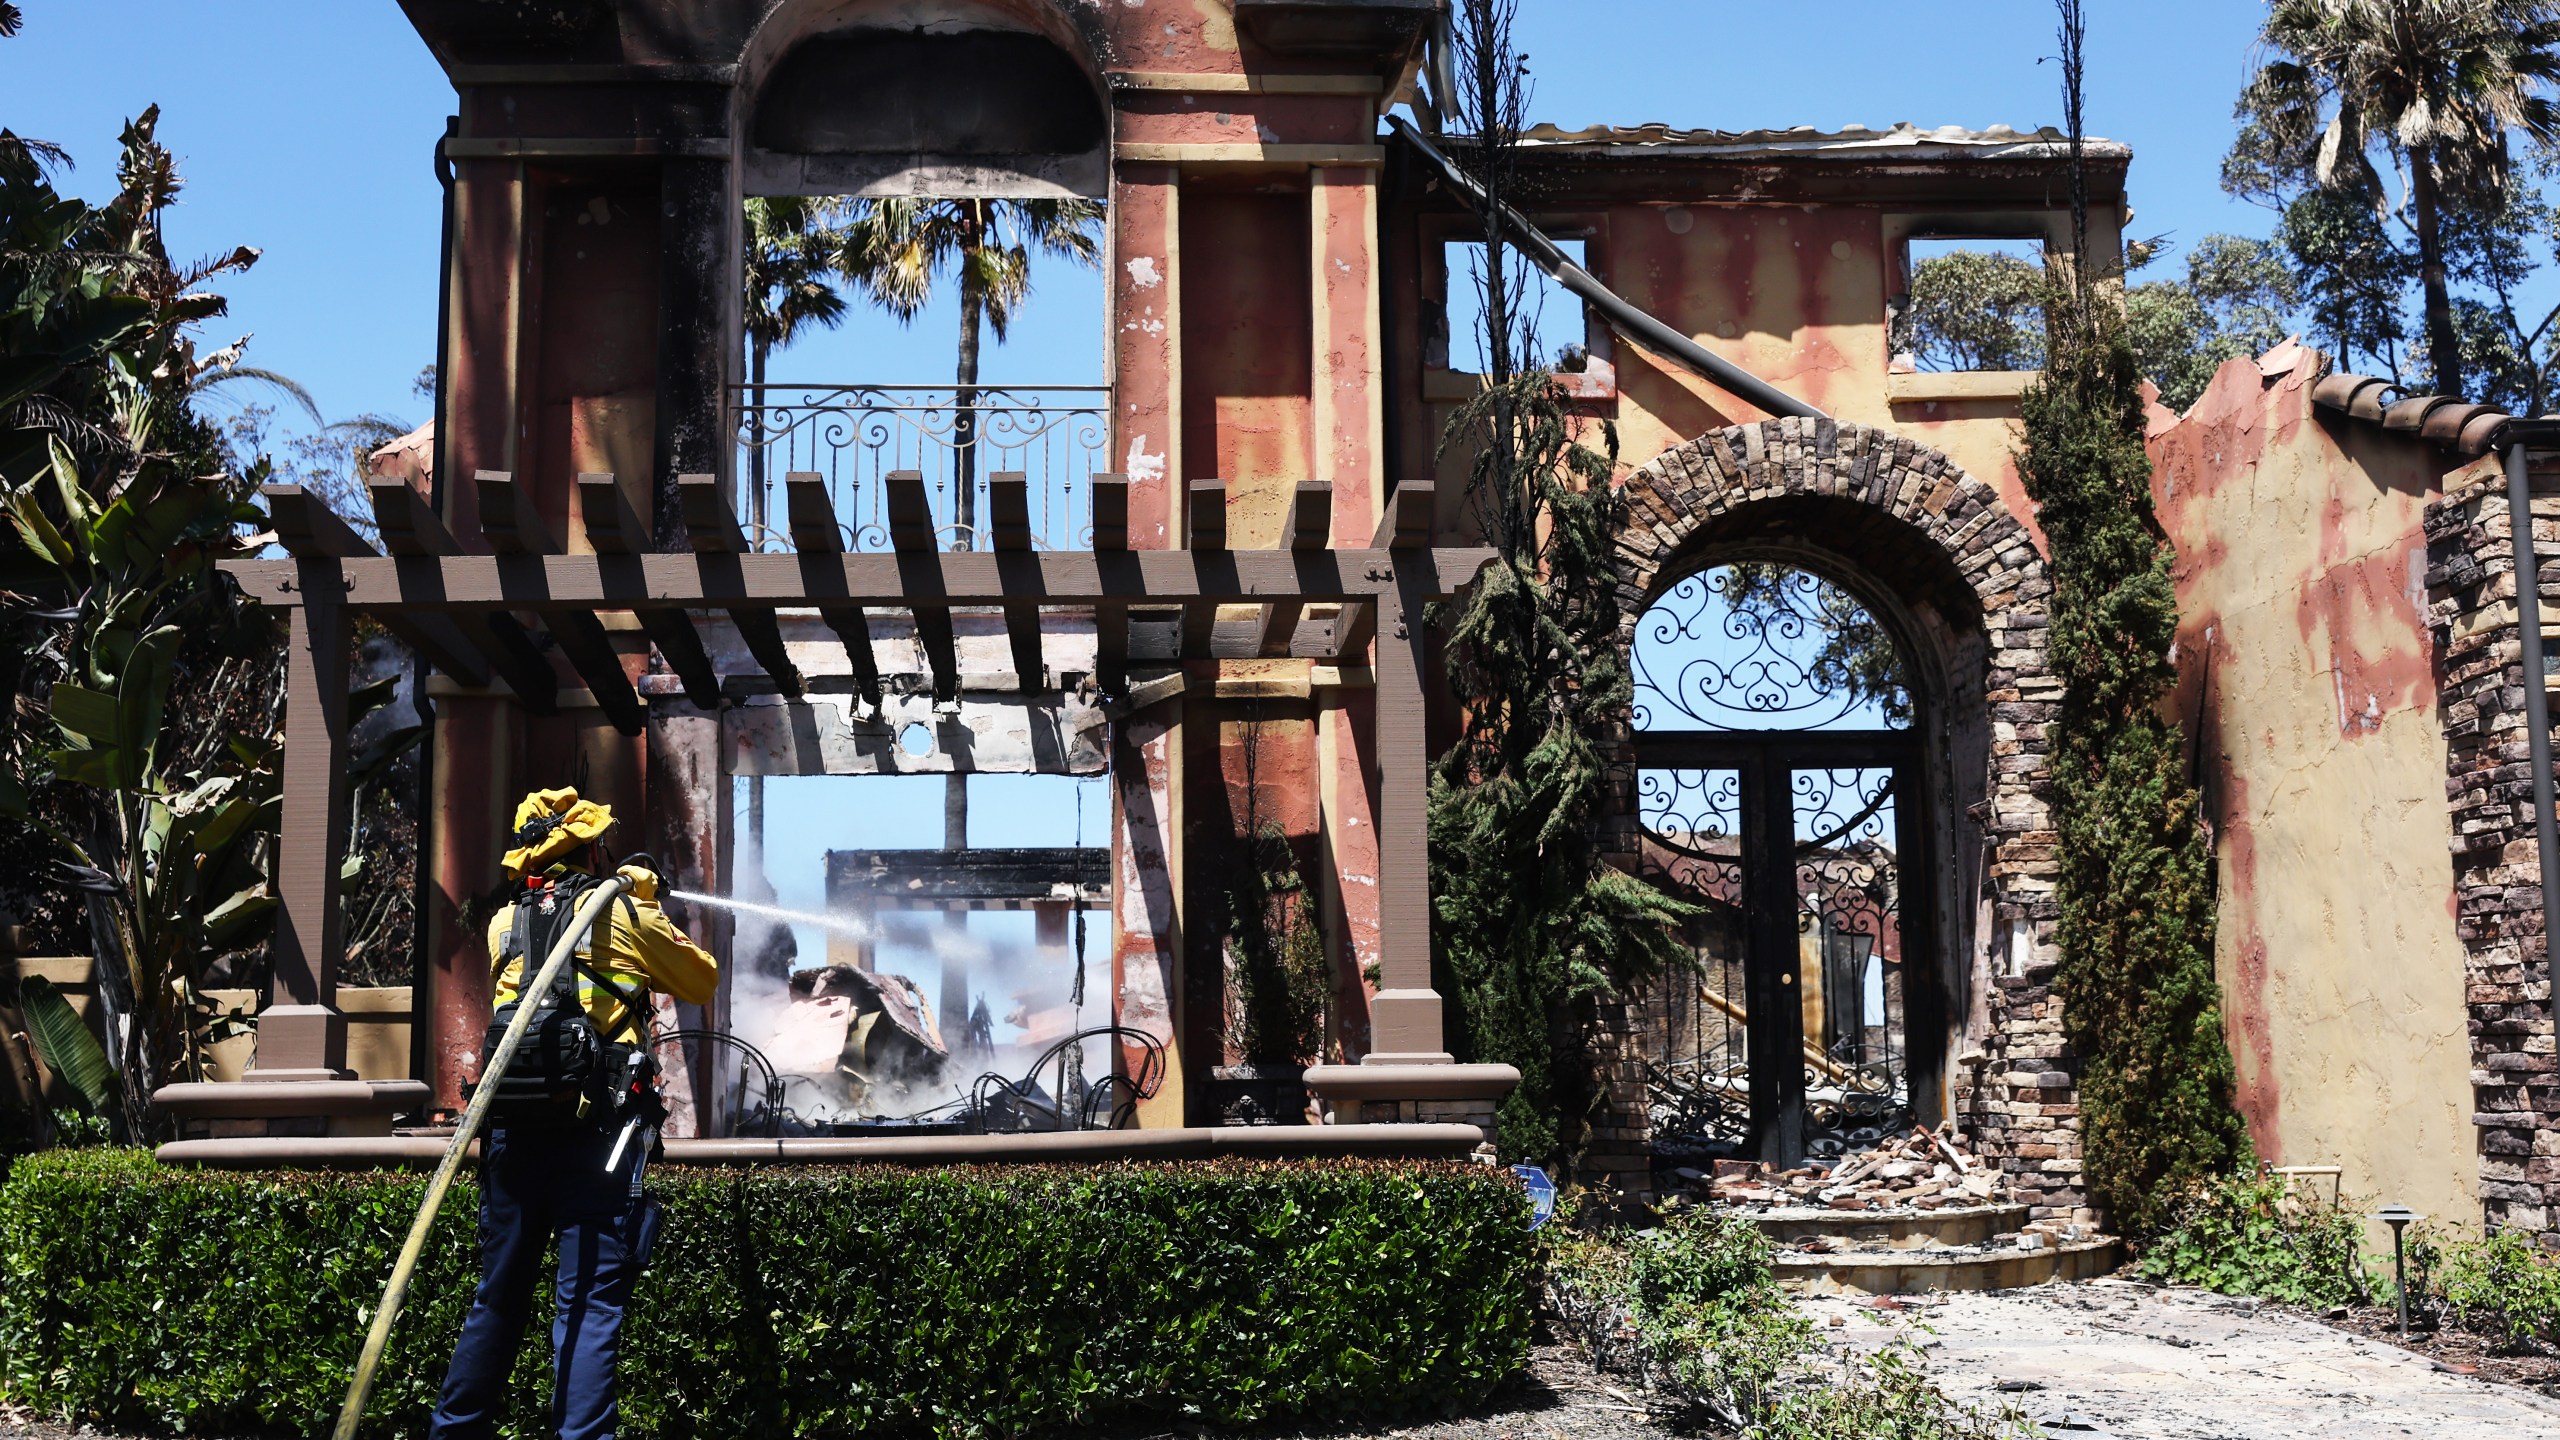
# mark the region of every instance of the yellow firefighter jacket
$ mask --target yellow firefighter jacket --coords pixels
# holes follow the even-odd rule
[[[652,989],[667,992],[682,1002],[701,1005],[714,997],[718,962],[669,921],[657,902],[658,878],[643,867],[631,866],[618,871],[630,884],[628,905],[618,896],[598,919],[579,955],[626,990]],[[620,1000],[593,979],[581,973],[576,977],[581,1003],[602,1040],[635,1045],[645,1043],[648,1015],[627,1015]],[[528,963],[538,971],[543,955],[511,960],[498,977],[492,1005],[502,1005],[517,997]],[[501,907],[489,923],[485,937],[492,960],[500,954],[515,924],[515,906]],[[597,937],[602,937],[602,959],[597,958]]]

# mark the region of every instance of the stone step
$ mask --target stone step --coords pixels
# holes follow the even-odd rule
[[[1798,1247],[1809,1241],[1828,1241],[1841,1248],[1868,1251],[1973,1246],[2019,1230],[2028,1222],[2029,1210],[2024,1204],[1993,1204],[1930,1210],[1845,1211],[1811,1206],[1742,1211],[1780,1247]]]
[[[1885,1295],[1956,1291],[1994,1291],[2092,1279],[2115,1270],[2123,1261],[2121,1241],[2109,1236],[2018,1249],[2015,1236],[1996,1236],[1987,1243],[1959,1248],[1841,1250],[1828,1253],[1784,1249],[1774,1258],[1773,1271],[1782,1285],[1805,1294]]]

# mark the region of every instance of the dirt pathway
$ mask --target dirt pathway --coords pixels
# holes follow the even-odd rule
[[[2061,1440],[2361,1440],[2404,1436],[2424,1440],[2560,1440],[2560,1401],[2454,1373],[2422,1356],[2238,1299],[2119,1281],[2100,1281],[1993,1295],[1950,1295],[1882,1312],[1861,1301],[1830,1299],[1805,1302],[1836,1342],[1873,1348],[1900,1329],[1924,1347],[1927,1372],[1954,1396],[1987,1407],[2014,1406]]]

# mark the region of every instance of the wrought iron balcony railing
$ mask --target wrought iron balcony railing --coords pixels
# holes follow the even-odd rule
[[[767,384],[737,388],[738,473],[746,499],[741,518],[758,549],[788,550],[788,522],[781,508],[784,477],[791,472],[816,472],[826,479],[850,551],[890,549],[883,477],[897,471],[920,471],[928,485],[937,539],[951,550],[987,549],[989,477],[1008,472],[1026,475],[1034,544],[1049,549],[1083,548],[1091,539],[1091,475],[1109,469],[1109,386],[952,386]]]

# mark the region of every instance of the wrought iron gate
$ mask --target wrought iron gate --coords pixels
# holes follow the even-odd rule
[[[1914,1086],[1908,1038],[1937,1020],[1919,951],[1926,886],[1904,883],[1924,861],[1923,782],[1905,667],[1894,640],[1850,594],[1811,573],[1767,564],[1702,571],[1675,586],[1641,620],[1634,654],[1643,875],[1698,908],[1684,938],[1697,959],[1693,973],[1666,976],[1643,1008],[1655,1145],[1672,1156],[1746,1155],[1783,1164],[1853,1148],[1912,1122]]]

